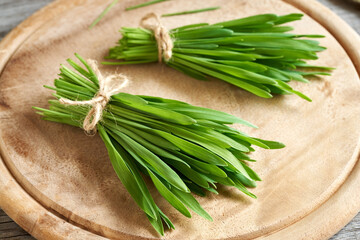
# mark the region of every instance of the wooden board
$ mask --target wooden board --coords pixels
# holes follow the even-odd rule
[[[314,1],[288,0],[227,0],[206,0],[208,6],[221,5],[222,9],[214,12],[168,18],[165,23],[167,27],[206,21],[214,22],[268,12],[283,14],[294,12],[303,12],[307,14],[303,21],[292,24],[298,33],[313,33],[327,35],[320,42],[329,49],[321,54],[316,64],[337,67],[332,76],[313,80],[311,84],[291,84],[297,89],[312,97],[313,103],[308,103],[294,96],[279,97],[269,100],[259,98],[216,80],[204,83],[185,76],[169,68],[156,64],[116,68],[102,67],[102,71],[120,71],[131,76],[132,84],[124,90],[131,93],[154,95],[182,100],[197,105],[219,109],[241,117],[258,125],[259,130],[241,128],[246,132],[259,137],[281,141],[287,145],[287,149],[270,151],[258,150],[253,157],[260,160],[252,165],[264,179],[254,191],[259,200],[249,199],[234,189],[222,187],[219,194],[198,200],[213,217],[215,222],[208,222],[195,215],[190,219],[181,216],[154,192],[155,199],[173,221],[177,229],[166,233],[166,239],[301,239],[326,239],[336,232],[360,210],[360,167],[358,161],[360,127],[359,84],[360,54],[356,47],[360,42],[359,37],[346,24],[327,9]],[[59,64],[76,52],[86,57],[101,60],[109,46],[113,46],[120,36],[115,29],[125,26],[137,26],[140,18],[150,10],[145,8],[123,13],[123,8],[137,1],[122,0],[98,26],[91,31],[87,29],[88,24],[103,8],[102,1],[58,0],[28,19],[9,34],[0,44],[0,137],[0,205],[17,223],[38,239],[139,239],[158,238],[155,232],[120,183],[113,171],[100,137],[88,137],[80,129],[44,121],[35,114],[31,106],[46,106],[51,93],[42,88],[42,84],[51,84],[58,71]],[[151,6],[152,10],[159,13],[203,7],[203,1],[182,1],[178,0]]]

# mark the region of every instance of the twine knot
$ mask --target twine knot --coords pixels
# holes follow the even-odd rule
[[[102,119],[103,112],[105,109],[112,96],[121,92],[121,89],[125,87],[128,83],[128,79],[125,75],[121,74],[116,74],[103,77],[101,73],[95,60],[88,60],[89,65],[90,65],[98,79],[99,85],[99,89],[96,95],[92,99],[83,101],[74,101],[64,98],[60,98],[59,101],[61,104],[75,106],[81,106],[88,105],[92,107],[85,118],[83,122],[83,129],[89,134],[94,134],[96,131],[96,126],[98,122]]]
[[[157,42],[158,50],[158,60],[161,64],[163,56],[165,61],[166,61],[170,60],[172,56],[173,42],[170,36],[168,31],[162,24],[160,18],[157,14],[153,13],[149,13],[142,18],[140,22],[140,26],[146,29],[152,30],[154,32],[154,36]],[[156,20],[156,24],[154,24],[146,23],[146,19],[147,20],[152,18]]]

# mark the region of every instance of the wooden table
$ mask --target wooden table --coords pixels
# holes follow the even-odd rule
[[[0,40],[14,27],[34,12],[53,0],[0,0]],[[360,4],[357,4],[351,1],[339,0],[318,0],[330,8],[349,23],[359,34],[360,32]],[[34,239],[29,235],[14,222],[0,209],[0,239]],[[340,239],[349,240],[354,240],[352,239],[360,240],[360,212],[355,218],[338,233],[330,239],[336,240]]]

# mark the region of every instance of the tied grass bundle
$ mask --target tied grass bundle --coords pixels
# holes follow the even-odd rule
[[[111,162],[117,175],[135,201],[144,212],[153,226],[160,234],[164,233],[163,221],[169,229],[174,227],[170,220],[155,203],[144,181],[145,175],[150,178],[158,191],[174,208],[187,217],[191,217],[189,209],[207,219],[212,220],[211,216],[203,209],[191,193],[205,196],[207,191],[217,194],[216,183],[235,187],[250,197],[256,198],[246,187],[256,187],[256,181],[260,181],[259,176],[247,165],[247,161],[254,161],[246,154],[253,151],[252,144],[267,149],[284,148],[283,144],[251,137],[226,125],[238,123],[253,127],[255,126],[227,113],[191,105],[180,101],[148,96],[133,95],[126,93],[120,93],[112,96],[103,113],[103,118],[97,125],[97,129],[108,151]],[[79,127],[89,111],[89,106],[68,106],[60,103],[59,98],[84,101],[92,99],[98,91],[99,81],[93,70],[84,59],[76,55],[79,60],[84,64],[85,69],[70,59],[67,61],[76,71],[61,65],[59,78],[54,81],[55,87],[44,86],[57,92],[53,95],[58,99],[49,101],[49,109],[34,107],[45,120],[62,123]]]
[[[293,89],[287,83],[292,80],[308,83],[304,76],[319,75],[331,75],[323,70],[329,70],[333,68],[309,65],[303,60],[314,60],[318,58],[317,53],[325,49],[316,41],[302,38],[319,38],[324,36],[318,35],[297,35],[288,32],[294,29],[289,26],[282,26],[282,24],[302,19],[303,14],[292,14],[281,16],[273,14],[264,14],[213,24],[202,23],[189,25],[170,30],[169,35],[173,41],[172,58],[166,62],[167,65],[197,79],[207,80],[209,76],[218,78],[261,97],[270,98],[275,94],[296,94],[305,99],[311,101],[309,97]],[[137,64],[155,62],[159,60],[157,44],[153,31],[141,28],[122,27],[120,31],[122,36],[117,45],[109,50],[109,54],[106,58],[120,61],[102,63],[110,65]]]

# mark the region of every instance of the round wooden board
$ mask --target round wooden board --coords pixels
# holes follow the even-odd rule
[[[259,198],[253,201],[232,188],[220,188],[220,194],[198,199],[204,208],[213,216],[215,222],[207,222],[194,214],[192,219],[186,219],[173,209],[152,189],[155,200],[176,225],[176,231],[166,231],[165,239],[326,239],[335,233],[351,219],[360,209],[360,166],[358,162],[360,126],[360,107],[358,101],[360,90],[358,73],[360,69],[359,37],[345,23],[329,10],[313,0],[256,0],[206,0],[206,6],[222,5],[221,10],[205,13],[167,18],[165,24],[170,27],[199,22],[214,22],[268,12],[283,14],[294,12],[306,12],[304,20],[292,24],[298,33],[313,33],[327,35],[320,42],[329,49],[322,53],[316,64],[337,67],[332,76],[313,80],[311,84],[291,84],[297,89],[312,97],[313,103],[308,103],[296,96],[276,97],[270,100],[261,99],[217,80],[204,83],[185,76],[169,68],[156,64],[123,67],[115,69],[131,76],[132,84],[124,90],[131,93],[152,95],[183,100],[193,104],[222,110],[244,118],[260,126],[258,130],[242,128],[246,132],[259,137],[281,141],[288,146],[284,149],[274,151],[258,149],[253,157],[259,161],[252,165],[264,180],[253,191]],[[85,57],[101,60],[109,47],[114,45],[120,36],[116,30],[122,26],[137,26],[140,18],[148,12],[148,7],[124,13],[123,8],[137,1],[123,0],[92,30],[87,29],[88,25],[104,6],[101,0],[58,0],[38,12],[13,30],[0,44],[0,148],[2,160],[0,164],[0,206],[27,231],[38,239],[138,239],[159,238],[146,219],[120,183],[113,171],[105,149],[99,137],[88,137],[80,129],[41,120],[30,106],[46,106],[51,93],[41,87],[44,83],[50,85],[58,72],[59,64],[76,52]],[[204,7],[204,1],[173,1],[152,6],[151,10],[159,13]],[[100,67],[103,71],[114,72],[114,67]]]

